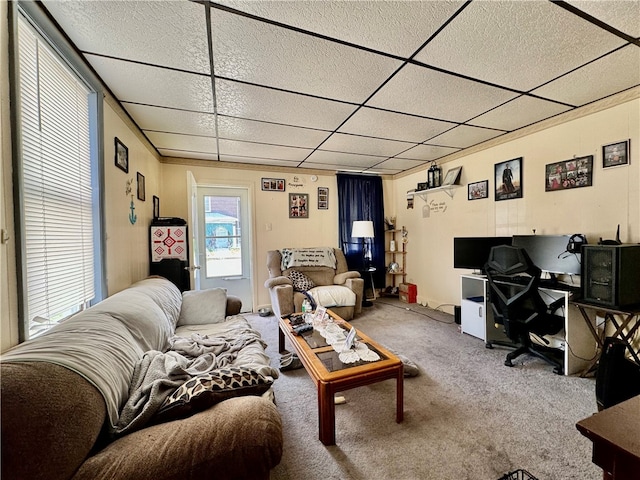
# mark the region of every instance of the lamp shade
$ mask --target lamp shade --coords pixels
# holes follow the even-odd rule
[[[373,221],[354,221],[352,228],[352,238],[373,238],[374,236]]]

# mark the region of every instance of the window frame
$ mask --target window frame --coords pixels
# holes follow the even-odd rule
[[[58,28],[43,8],[36,2],[10,2],[9,15],[9,61],[11,112],[13,183],[14,213],[16,248],[16,269],[18,293],[19,342],[29,340],[30,322],[28,318],[26,301],[28,289],[27,283],[24,208],[22,185],[23,172],[22,161],[19,98],[18,43],[19,17],[27,21],[57,55],[92,93],[88,96],[89,110],[89,134],[93,199],[94,288],[95,295],[90,304],[94,304],[106,297],[105,246],[104,183],[104,140],[103,105],[104,89],[102,84],[75,48]]]

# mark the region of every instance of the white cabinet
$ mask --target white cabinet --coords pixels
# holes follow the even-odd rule
[[[461,331],[486,341],[486,311],[487,283],[486,278],[469,276],[461,276]]]

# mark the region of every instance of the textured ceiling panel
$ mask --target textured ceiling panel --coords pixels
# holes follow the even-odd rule
[[[129,62],[88,55],[90,63],[120,101],[170,107],[203,112],[213,112],[213,105],[210,78],[206,76],[169,70],[137,64]]]
[[[419,145],[399,155],[400,158],[427,161],[431,161],[456,152],[461,149],[455,148],[431,145]]]
[[[567,2],[590,15],[635,38],[640,37],[640,2],[633,0],[614,1],[592,0],[567,0]]]
[[[552,79],[622,45],[623,40],[548,2],[538,1],[481,1],[472,3],[439,36],[416,56],[418,61],[500,85],[526,91]],[[451,52],[464,52],[464,55],[452,55]]]
[[[106,55],[208,74],[210,72],[204,6],[184,1],[163,1],[161,7],[158,2],[148,1],[51,1],[47,0],[43,2],[81,51]]]
[[[379,156],[393,156],[413,146],[414,145],[410,143],[367,137],[357,136],[345,134],[333,134],[321,147],[322,149],[347,153],[356,153]]]
[[[431,144],[461,148],[466,148],[496,137],[502,135],[504,132],[488,129],[478,128],[470,126],[462,125],[440,135],[435,137],[428,142]]]
[[[630,45],[626,47],[542,87],[533,91],[534,94],[573,104],[579,106],[640,84],[640,47]]]
[[[305,163],[315,163],[328,164],[336,166],[344,166],[347,168],[367,168],[377,164],[386,159],[383,157],[378,157],[345,153],[317,150],[311,154]]]
[[[341,1],[337,2],[321,1],[270,1],[269,2],[226,0],[220,3],[245,12],[357,45],[392,54],[407,57],[412,54],[463,4],[463,0],[445,1],[410,2],[402,1]]]
[[[217,152],[216,141],[214,137],[193,136],[189,135],[154,132],[144,132],[149,140],[159,149],[181,150],[187,152],[195,152],[215,154]]]
[[[184,158],[215,161],[217,160],[217,154],[209,154],[198,152],[186,152],[178,150],[158,149],[159,154],[166,157],[180,158]]]
[[[128,113],[136,122],[142,130],[150,130],[171,133],[180,133],[205,136],[215,136],[215,115],[212,113],[202,113],[178,110],[170,108],[156,107],[152,106],[124,103],[123,105]]]
[[[364,107],[359,110],[340,128],[338,132],[350,133],[419,143],[457,125],[456,124],[390,112]]]
[[[515,97],[514,93],[417,66],[407,65],[382,88],[367,104],[377,107],[456,122],[463,122],[482,113],[495,106]]]
[[[219,148],[221,155],[256,157],[261,157],[265,158],[295,161],[302,161],[311,153],[310,149],[277,146],[255,143],[243,142],[221,139],[219,142]]]
[[[353,105],[284,92],[222,80],[216,80],[216,91],[218,102],[218,112],[225,115],[305,127],[332,130],[349,116],[355,109]]]
[[[424,163],[422,161],[414,160],[399,158],[390,158],[392,159],[385,160],[374,167],[377,171],[379,169],[392,170],[396,170],[400,171],[407,170],[416,167]]]
[[[361,103],[390,75],[401,65],[400,61],[387,58],[333,42],[326,41],[310,36],[217,10],[212,10],[213,44],[216,75],[269,86],[328,98]]]
[[[241,156],[220,154],[220,160],[225,162],[240,163],[251,165],[258,165],[277,166],[294,168],[300,163],[296,161],[272,159],[260,157]]]
[[[528,96],[522,96],[476,118],[469,122],[469,124],[491,128],[511,131],[545,119],[563,112],[570,110],[570,107]]]
[[[218,131],[221,138],[274,144],[288,146],[314,148],[324,141],[330,132],[314,129],[309,129],[241,119],[221,116],[218,119]]]

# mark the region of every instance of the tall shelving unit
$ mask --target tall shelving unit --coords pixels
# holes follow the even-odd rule
[[[406,283],[406,243],[403,241],[407,231],[403,226],[402,229],[385,230],[385,259],[387,268],[386,275],[386,288],[384,294],[398,296],[398,287],[400,283]],[[389,266],[393,263],[399,264],[399,270],[395,272],[389,270]],[[391,250],[390,246],[392,241],[395,243],[395,250]],[[399,235],[400,239],[396,237]]]

